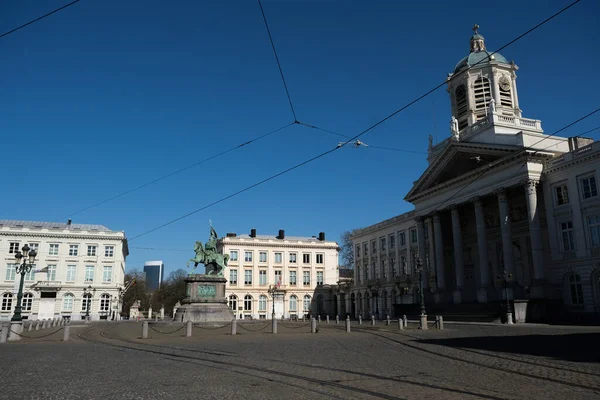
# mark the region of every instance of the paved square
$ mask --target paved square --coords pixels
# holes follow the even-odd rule
[[[358,399],[589,399],[600,398],[600,328],[587,327],[447,325],[444,331],[409,329],[401,332],[394,326],[353,326],[353,333],[347,334],[340,325],[320,323],[318,333],[311,334],[308,324],[294,323],[280,324],[277,336],[270,333],[270,321],[239,325],[237,337],[229,335],[229,327],[205,329],[195,325],[192,338],[185,338],[185,328],[180,324],[151,324],[149,339],[141,340],[141,323],[99,323],[88,326],[72,326],[72,340],[61,343],[62,332],[39,339],[29,338],[0,346],[0,385],[3,398],[78,399],[221,399],[225,398],[264,399],[277,398],[296,399],[347,398]],[[41,332],[32,332],[30,336],[42,336]]]

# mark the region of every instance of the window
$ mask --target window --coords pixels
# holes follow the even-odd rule
[[[274,256],[275,257],[275,261],[274,262],[278,264],[282,263],[282,253],[275,253]]]
[[[386,249],[386,238],[381,238],[380,241],[381,251],[385,251]]]
[[[35,276],[36,264],[32,264],[32,267],[29,272],[26,273],[24,279],[25,277],[25,281],[33,281],[35,280]]]
[[[238,260],[238,252],[237,250],[234,250],[230,251],[230,259],[229,261],[237,262]]]
[[[574,251],[575,249],[572,221],[567,221],[562,223],[561,221],[560,226],[562,238],[562,251]]]
[[[416,229],[411,229],[410,232],[411,240],[411,244],[413,244],[417,243],[418,239],[417,233]]]
[[[2,299],[1,311],[11,311],[12,309],[12,305],[13,297],[12,293],[4,293]]]
[[[289,274],[289,284],[292,286],[296,286],[297,282],[297,272],[295,271],[290,271]]]
[[[252,296],[250,295],[246,295],[244,298],[244,310],[247,311],[251,311],[252,309]]]
[[[467,98],[465,85],[459,85],[455,90],[456,109],[457,113],[457,118],[459,122],[459,129],[462,129],[467,126],[468,122],[467,115],[467,109],[468,107],[467,102]]]
[[[316,254],[316,263],[319,264],[323,264],[323,260],[324,256],[323,254]]]
[[[277,285],[277,284],[281,285],[282,283],[282,271],[280,270],[275,270],[274,273],[274,284]]]
[[[85,281],[86,283],[95,281],[94,280],[94,266],[92,265],[87,265],[85,271]]]
[[[69,245],[69,256],[77,256],[78,254],[78,245]]]
[[[368,244],[366,243],[363,244],[364,255],[365,257],[368,256]]]
[[[96,256],[97,246],[93,245],[88,245],[87,248],[87,256]]]
[[[253,260],[253,253],[250,251],[245,251],[245,262],[252,262]]]
[[[290,253],[289,256],[289,262],[291,263],[295,263],[297,262],[296,253]]]
[[[112,266],[104,266],[103,269],[103,282],[107,283],[112,281]]]
[[[16,264],[7,264],[5,280],[8,281],[14,281],[16,277]]]
[[[309,312],[310,310],[311,297],[309,295],[305,295],[303,301],[304,310],[305,312]]]
[[[395,237],[394,235],[390,235],[389,237],[389,241],[390,249],[396,248],[395,247]]]
[[[567,278],[568,282],[568,287],[570,296],[569,300],[571,305],[583,305],[583,297],[581,280],[579,275],[575,273],[570,273]]]
[[[361,269],[359,265],[357,265],[356,268],[357,272],[356,270],[357,279],[359,283],[362,283],[362,280]]]
[[[590,216],[592,217],[588,217],[588,225],[590,232],[590,238],[591,246],[594,247],[600,247],[600,216]]]
[[[390,262],[391,276],[397,276],[397,274],[395,262],[395,258],[390,258]]]
[[[501,79],[499,87],[500,99],[500,105],[505,106],[512,108],[511,87],[507,80],[502,81]]]
[[[74,282],[76,277],[76,265],[67,265],[67,271],[66,278],[66,282]]]
[[[9,254],[13,254],[19,251],[19,242],[10,242],[9,245]]]
[[[237,285],[237,269],[231,269],[230,272],[230,278],[229,283],[232,285]]]
[[[59,245],[57,244],[50,244],[49,247],[49,255],[58,255]]]
[[[381,263],[381,277],[384,279],[388,278],[387,277],[386,264],[386,260],[381,260],[380,265]]]
[[[229,306],[233,311],[237,311],[237,296],[234,295],[230,295],[229,298]]]
[[[32,307],[33,299],[33,294],[31,293],[26,293],[23,295],[22,302],[22,311],[31,311]]]
[[[265,270],[260,270],[259,273],[259,285],[266,285],[267,281],[267,271]]]
[[[376,266],[375,262],[373,262],[371,268],[371,279],[380,277],[377,275],[379,274],[377,269]]]
[[[406,246],[406,234],[405,232],[401,232],[400,235],[400,246]]]
[[[356,258],[360,258],[360,245],[356,245]]]
[[[492,97],[490,83],[488,79],[482,76],[475,80],[474,85],[475,108],[475,112],[477,116],[477,121],[486,118],[488,111],[488,105]]]
[[[259,312],[266,312],[267,306],[267,297],[264,295],[260,295],[259,298]]]
[[[303,271],[303,285],[305,286],[309,286],[310,284],[310,271]]]
[[[408,273],[407,266],[407,261],[406,256],[401,256],[400,265],[401,270],[403,274],[407,274]]]
[[[297,296],[293,295],[291,297],[290,295],[289,306],[289,311],[292,312],[297,312]]]
[[[56,265],[48,265],[47,280],[50,281],[55,281],[56,279]]]
[[[429,226],[425,225],[423,230],[424,234],[424,238],[426,239],[429,239],[429,232],[428,227]]]
[[[114,253],[114,246],[105,246],[105,257],[113,257]]]
[[[598,196],[597,195],[597,188],[594,176],[588,176],[588,177],[580,179],[581,184],[582,196],[585,200],[586,199]]]
[[[310,254],[306,253],[304,253],[303,256],[303,263],[306,264],[310,264]]]
[[[268,262],[267,261],[267,252],[261,252],[263,251],[259,252],[259,262],[264,263]]]
[[[91,310],[91,294],[84,294],[84,296],[82,299],[82,306],[81,311],[87,311],[88,307],[88,302]]]
[[[102,294],[100,300],[100,312],[104,312],[105,313],[109,311],[110,297],[108,294]]]
[[[34,250],[34,251],[38,252],[39,248],[39,243],[29,243],[30,250]]]
[[[371,242],[371,254],[375,254],[377,251],[376,241],[374,240],[372,241]]]
[[[63,296],[63,311],[70,312],[73,310],[74,299],[74,295],[70,293],[68,293]]]
[[[247,270],[244,271],[245,275],[245,285],[252,285],[252,270],[247,269]]]
[[[317,281],[317,286],[322,286],[323,284],[323,271],[317,271],[316,275]]]
[[[560,185],[554,187],[556,197],[555,199],[557,207],[558,206],[570,203],[569,202],[568,189],[566,184],[560,184]]]

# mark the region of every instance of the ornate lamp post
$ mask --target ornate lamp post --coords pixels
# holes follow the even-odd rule
[[[17,263],[16,269],[16,273],[21,274],[19,289],[17,297],[17,302],[14,313],[13,317],[11,318],[11,322],[22,323],[22,304],[23,290],[25,275],[30,272],[33,266],[37,252],[34,250],[30,250],[29,246],[26,244],[22,247],[22,251],[17,251],[15,255],[15,259]]]
[[[509,298],[508,285],[509,282],[512,281],[513,277],[512,273],[507,273],[504,269],[503,273],[498,275],[497,278],[503,280],[506,300],[506,306],[507,324],[513,324],[512,317],[512,312],[510,306]]]
[[[90,323],[90,316],[89,314],[90,310],[90,306],[92,295],[92,291],[94,291],[95,293],[95,288],[92,290],[92,286],[90,285],[89,284],[88,288],[84,288],[84,297],[87,298],[86,311],[86,316],[85,314],[86,319],[86,323]]]
[[[277,293],[277,286],[275,285],[269,285],[268,292],[272,298],[272,319],[275,319],[275,300]]]
[[[420,305],[420,329],[424,330],[428,329],[427,326],[427,317],[424,300],[423,279],[423,264],[418,255],[415,258],[416,263],[415,270],[419,275],[419,283]]]

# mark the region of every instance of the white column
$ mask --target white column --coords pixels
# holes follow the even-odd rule
[[[426,224],[428,232],[429,238],[429,246],[427,256],[428,256],[429,264],[428,272],[427,287],[429,287],[429,278],[435,276],[437,271],[436,266],[436,260],[434,244],[435,241],[433,225],[433,219],[430,215],[426,220]]]
[[[463,249],[459,215],[457,205],[453,205],[451,208],[452,228],[453,234],[454,252],[456,283],[456,288],[453,294],[453,299],[455,304],[461,303],[461,291],[464,285],[464,270]]]
[[[515,72],[513,71],[511,75],[512,80],[511,95],[512,93],[513,106],[518,117],[521,117],[521,114],[519,105],[519,101],[517,92],[516,77],[517,77]]]
[[[422,278],[423,282],[423,287],[425,290],[428,286],[428,281],[427,277],[429,272],[427,269],[426,261],[425,242],[424,221],[424,217],[419,217],[416,219],[417,223],[418,249],[418,255],[420,259],[423,270]]]
[[[435,213],[433,216],[433,223],[435,254],[436,271],[437,281],[437,292],[443,292],[445,287],[444,254],[442,234],[440,218],[439,214]]]
[[[531,293],[532,297],[536,298],[544,297],[544,291],[545,277],[542,242],[539,215],[539,209],[537,205],[537,186],[540,181],[534,180],[528,180],[525,185],[527,209],[532,251],[532,256],[534,275],[533,285]]]
[[[498,80],[499,78],[497,74],[492,74],[491,76],[492,78],[490,83],[492,86],[492,91],[494,100],[496,104],[496,107],[499,107],[501,104],[500,94]],[[492,110],[488,110],[489,113]]]
[[[505,189],[500,189],[495,192],[498,198],[499,208],[499,214],[503,247],[504,269],[507,273],[514,273],[514,258],[512,246],[511,219],[510,219],[506,193]],[[500,269],[499,274],[503,273]]]
[[[486,229],[481,198],[477,197],[473,199],[475,211],[477,238],[479,259],[480,279],[480,287],[477,292],[478,303],[487,303],[487,289],[489,285],[489,264]]]

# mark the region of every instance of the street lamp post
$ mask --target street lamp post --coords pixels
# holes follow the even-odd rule
[[[506,306],[507,324],[513,324],[512,317],[512,312],[510,306],[509,298],[508,285],[509,281],[512,281],[513,276],[512,273],[508,273],[504,269],[503,273],[498,275],[497,278],[503,280],[504,284],[505,295],[506,301]]]
[[[417,255],[415,258],[416,262],[416,266],[415,270],[419,273],[419,283],[420,305],[420,329],[424,330],[428,329],[427,326],[427,316],[426,312],[424,299],[423,280],[423,263]]]
[[[272,299],[272,319],[275,319],[275,300],[277,289],[278,288],[274,285],[269,285],[268,293],[271,295]]]
[[[15,259],[17,263],[16,269],[16,273],[21,275],[16,305],[13,317],[11,318],[11,322],[22,323],[22,304],[23,290],[25,275],[31,271],[37,252],[34,250],[30,250],[29,246],[26,243],[22,248],[22,252],[17,251],[15,255]]]
[[[90,285],[89,284],[88,288],[84,288],[84,297],[87,298],[86,311],[86,316],[85,314],[86,319],[86,323],[90,323],[90,316],[89,314],[90,310],[90,306],[92,295],[92,286]]]

